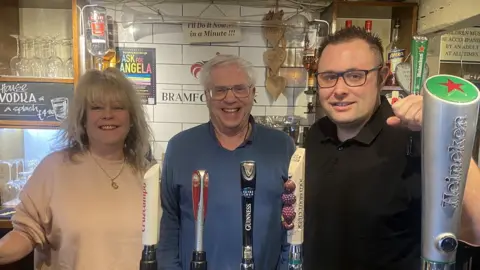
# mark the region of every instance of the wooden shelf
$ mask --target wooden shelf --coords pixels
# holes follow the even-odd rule
[[[413,3],[409,2],[405,3],[406,2],[393,2],[373,1],[335,1],[333,2],[340,5],[359,6],[364,6],[391,7],[416,7],[418,3]]]
[[[11,129],[57,129],[62,125],[58,122],[52,122],[30,121],[4,121],[0,120],[0,128]]]
[[[454,61],[440,60],[440,64],[443,65],[441,64],[446,64],[463,65],[480,65],[480,62],[463,61]]]
[[[343,1],[335,0],[321,15],[322,19],[329,21],[331,25],[331,32],[334,32],[343,27],[343,26],[339,21],[345,18],[356,20],[389,20],[400,19],[401,23],[401,27],[398,35],[401,37],[399,46],[406,49],[406,55],[410,54],[410,48],[412,36],[416,34],[417,30],[418,4],[416,3],[372,1]],[[392,31],[393,24],[392,23],[388,32],[389,34],[382,38],[385,48],[390,42],[390,35]]]
[[[20,0],[19,3],[19,7],[22,8],[33,8],[52,9],[72,9],[72,1],[70,0]]]
[[[69,83],[73,84],[75,79],[71,78],[46,78],[30,77],[26,77],[6,76],[0,76],[0,82],[35,82],[56,83]]]

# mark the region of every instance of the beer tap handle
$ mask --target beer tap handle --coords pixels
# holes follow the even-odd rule
[[[254,200],[256,184],[256,165],[254,161],[245,161],[241,163],[241,173],[240,171],[241,179],[242,203],[243,238],[242,259],[240,268],[243,270],[254,270],[253,245],[253,236],[254,214]]]
[[[192,195],[193,211],[195,223],[195,250],[193,251],[191,265],[190,270],[206,270],[207,268],[206,254],[203,248],[203,239],[204,223],[207,210],[208,190],[209,175],[207,171],[203,170],[198,170],[193,173],[192,178]]]

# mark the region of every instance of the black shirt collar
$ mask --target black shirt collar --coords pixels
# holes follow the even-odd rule
[[[394,115],[391,106],[386,97],[381,96],[381,100],[380,104],[371,117],[361,130],[352,140],[368,145],[372,143],[373,141],[378,135],[386,123],[387,118]],[[339,142],[337,134],[337,129],[335,124],[328,117],[324,117],[318,121],[318,125],[321,135],[321,141],[323,142],[329,140],[335,142]]]

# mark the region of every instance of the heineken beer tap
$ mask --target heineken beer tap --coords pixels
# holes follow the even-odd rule
[[[411,43],[411,51],[412,49],[411,55],[412,59],[411,60],[411,76],[410,93],[414,95],[420,95],[424,80],[425,80],[425,73],[427,56],[428,44],[428,39],[423,36],[413,36]]]
[[[207,210],[208,186],[209,179],[209,175],[207,171],[203,170],[195,170],[192,176],[192,194],[193,210],[195,221],[195,248],[193,252],[192,257],[190,269],[193,270],[207,270],[206,253],[203,248],[203,241],[204,223]]]
[[[404,62],[400,63],[396,66],[395,73],[396,80],[400,86],[406,93],[416,95],[420,95],[425,80],[428,76],[429,72],[429,68],[426,62],[427,58],[428,40],[426,37],[420,36],[413,36],[411,43],[411,57],[410,62]]]
[[[468,81],[458,77],[447,75],[435,75],[426,80],[423,91],[424,98],[422,138],[422,254],[422,270],[454,270],[458,237],[464,191],[473,147],[479,109],[479,92],[475,85]]]
[[[285,192],[282,196],[284,207],[282,213],[282,221],[285,228],[288,229],[287,236],[287,240],[290,245],[288,267],[289,270],[303,270],[303,254],[302,249],[304,234],[304,191],[305,187],[304,183],[305,179],[305,148],[297,148],[291,159],[288,174],[289,174],[288,179],[285,183]]]
[[[256,165],[254,161],[243,161],[241,164],[241,173],[240,171],[241,179],[242,205],[243,240],[242,253],[242,257],[240,267],[241,270],[254,270],[253,243],[254,208],[254,200],[256,185]]]

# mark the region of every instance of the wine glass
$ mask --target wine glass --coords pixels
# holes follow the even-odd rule
[[[51,38],[48,42],[49,46],[50,56],[47,61],[46,71],[47,73],[47,77],[61,77],[62,75],[63,66],[63,62],[57,55],[57,48],[58,42],[55,38]]]
[[[28,39],[25,37],[19,37],[20,43],[20,61],[17,62],[15,66],[16,72],[17,72],[17,76],[31,76],[31,71],[30,60],[28,57],[28,48],[27,44]]]
[[[20,63],[20,48],[19,35],[9,35],[12,37],[16,39],[16,50],[17,52],[15,56],[11,58],[9,65],[10,65],[11,74],[15,76],[19,76],[19,75],[16,68],[18,63],[19,61]]]

